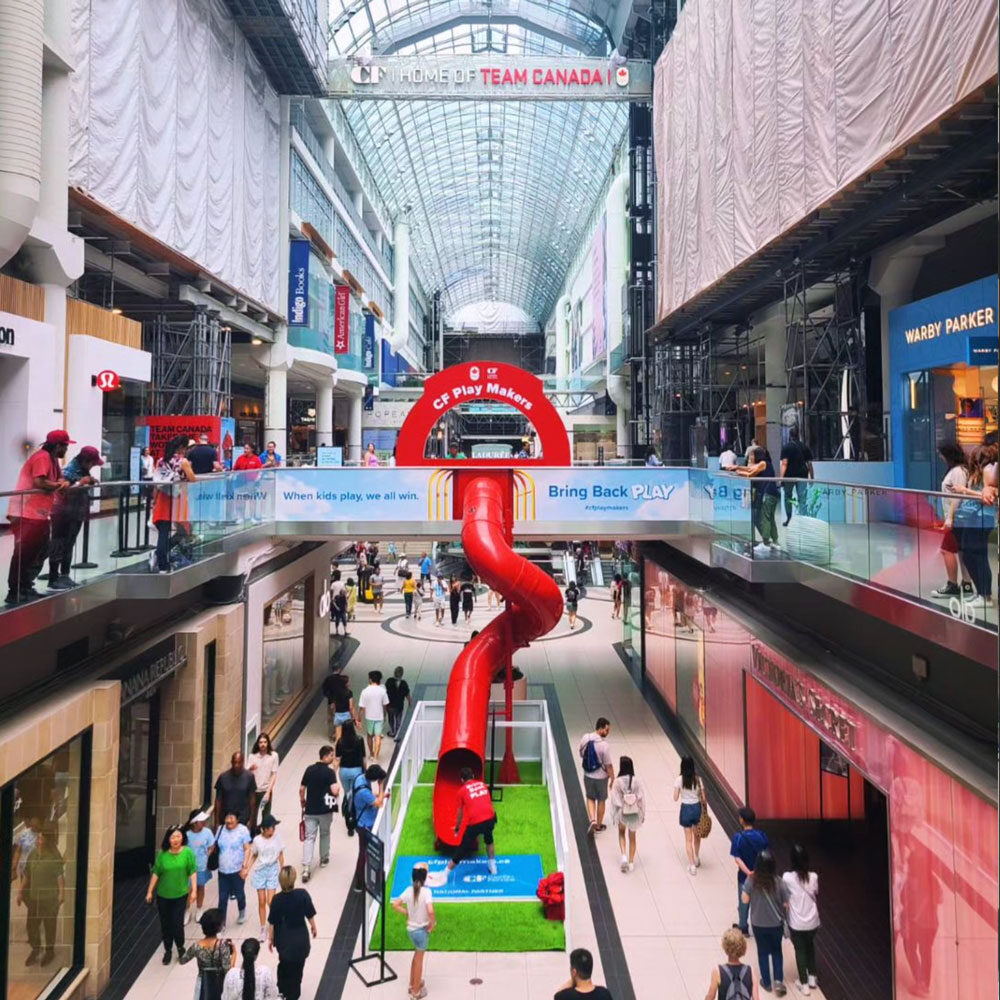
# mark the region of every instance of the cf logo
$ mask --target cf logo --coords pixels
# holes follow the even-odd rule
[[[385,71],[383,68],[376,66],[357,65],[352,66],[350,74],[352,82],[360,85],[377,84],[384,75]]]

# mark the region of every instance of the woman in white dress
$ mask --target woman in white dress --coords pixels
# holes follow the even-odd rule
[[[243,962],[242,968],[236,967],[236,956],[233,952],[233,967],[227,972],[223,984],[222,1000],[280,1000],[273,973],[270,968],[257,964],[260,947],[260,942],[255,938],[247,938],[242,942],[241,951]]]
[[[646,806],[643,784],[635,775],[633,761],[629,756],[621,756],[619,764],[618,773],[612,785],[610,797],[612,823],[617,825],[619,844],[621,852],[621,869],[623,873],[633,871],[637,846],[637,832],[644,822]]]

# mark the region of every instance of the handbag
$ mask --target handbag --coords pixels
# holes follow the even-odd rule
[[[306,839],[306,828],[304,806],[303,808],[299,825],[299,840],[304,843]]]
[[[701,806],[701,813],[698,821],[694,829],[696,835],[703,840],[709,836],[712,830],[712,820],[709,814],[703,785],[699,780],[699,798]]]
[[[778,907],[769,893],[764,892],[763,894],[767,900],[775,916],[779,917],[782,929],[782,934],[784,938],[790,938],[790,930],[783,910]]]
[[[208,871],[216,871],[219,866],[219,862],[218,839],[222,829],[221,826],[214,839],[213,844],[208,853],[206,865]]]

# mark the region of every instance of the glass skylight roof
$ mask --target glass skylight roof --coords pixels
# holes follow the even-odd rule
[[[564,281],[627,124],[627,106],[608,102],[530,102],[358,101],[341,103],[378,185],[396,219],[407,219],[411,227],[411,258],[428,290],[442,289],[446,313],[479,301],[510,302],[544,324]],[[466,0],[376,0],[351,5],[342,0],[331,0],[332,45],[340,55],[390,51],[403,55],[443,53],[572,56],[609,54],[602,25],[564,4],[517,0],[488,4]]]

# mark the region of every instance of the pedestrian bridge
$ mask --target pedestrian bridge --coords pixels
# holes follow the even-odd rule
[[[515,541],[613,539],[666,541],[708,565],[718,566],[753,583],[797,583],[813,586],[954,649],[956,622],[962,623],[977,657],[996,666],[997,607],[967,607],[961,602],[935,599],[931,593],[944,580],[939,551],[942,494],[813,480],[807,481],[801,506],[797,492],[788,527],[779,524],[779,546],[765,551],[754,545],[752,489],[762,489],[765,481],[687,467],[545,467],[528,462],[513,470]],[[175,520],[188,526],[195,543],[192,564],[165,574],[149,573],[148,552],[156,537],[149,524],[153,488],[147,483],[112,483],[94,487],[91,521],[78,541],[75,562],[94,565],[74,571],[77,583],[102,587],[106,597],[169,597],[210,578],[240,573],[239,552],[266,540],[459,539],[461,519],[455,508],[456,476],[480,468],[473,460],[439,467],[377,468],[287,468],[223,474],[173,486]],[[3,612],[5,626],[14,627],[13,617],[52,602],[81,602],[80,588]]]

